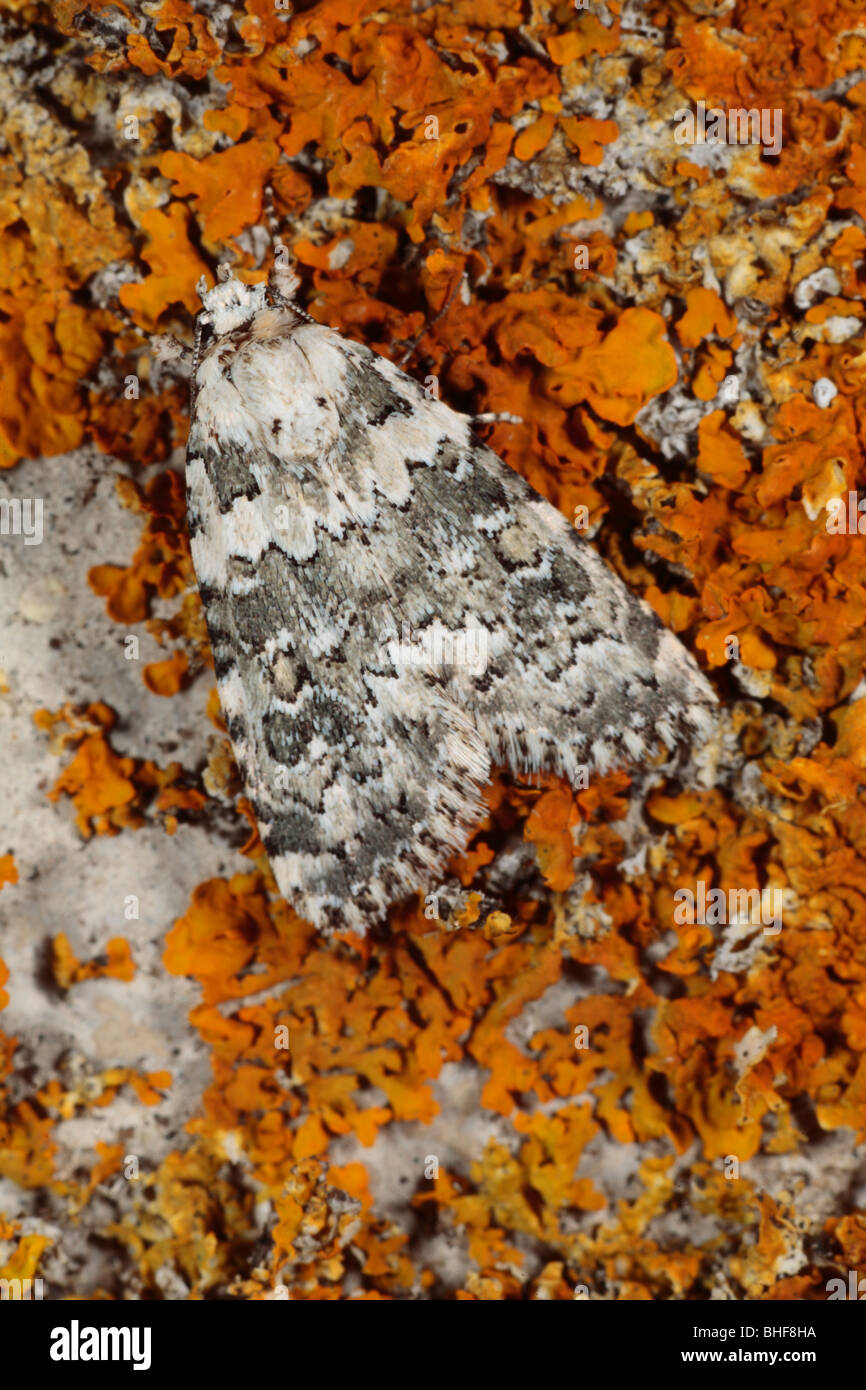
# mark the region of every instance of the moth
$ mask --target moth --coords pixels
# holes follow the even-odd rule
[[[202,294],[192,366],[191,419],[186,469],[192,557],[207,620],[226,725],[279,889],[300,914],[321,929],[365,929],[384,920],[389,904],[436,883],[483,813],[482,791],[495,764],[526,775],[551,770],[571,780],[708,736],[715,696],[690,655],[643,601],[637,599],[559,512],[473,434],[472,420],[430,396],[392,362],[310,319],[297,305],[295,274],[278,266],[265,284],[248,286],[229,276]]]

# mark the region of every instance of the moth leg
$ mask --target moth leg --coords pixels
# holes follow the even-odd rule
[[[551,900],[551,893],[544,883],[539,870],[534,846],[518,835],[509,839],[490,864],[479,869],[470,885],[466,888],[455,875],[447,878],[431,892],[425,894],[424,916],[441,922],[447,930],[456,930],[468,925],[473,929],[482,928],[491,913],[515,914],[518,900],[533,899],[547,905]]]
[[[448,878],[432,893],[426,894],[424,900],[424,916],[430,920],[438,923],[448,931],[455,931],[467,926],[474,930],[482,928],[491,913],[503,910],[501,903],[490,897],[476,886],[464,887],[458,878]]]
[[[520,424],[525,423],[524,418],[508,412],[485,412],[468,417],[472,420],[473,425],[501,422]]]
[[[153,370],[150,382],[151,388],[155,391],[159,389],[161,369],[166,368],[185,378],[190,374],[193,354],[191,348],[171,334],[151,334],[134,320],[115,297],[114,306],[111,311],[125,325],[127,330],[144,340],[153,361]],[[94,390],[100,390],[98,383],[82,379],[81,384]]]
[[[192,360],[192,349],[172,335],[160,334],[151,338],[151,346],[155,361],[161,364],[180,364],[185,367],[190,367]]]
[[[463,285],[466,276],[462,276],[455,283],[442,307],[433,317],[408,344],[405,353],[397,362],[398,367],[403,368],[413,355],[418,345],[436,324],[446,315],[458,292]]]

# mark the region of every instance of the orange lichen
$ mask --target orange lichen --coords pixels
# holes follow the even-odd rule
[[[571,789],[558,788],[544,793],[535,804],[527,820],[525,831],[525,838],[538,844],[539,865],[549,886],[560,891],[568,888],[574,880],[573,862],[575,839],[572,833],[580,824],[580,815]]]
[[[160,1091],[170,1087],[172,1080],[171,1073],[164,1071],[140,1074],[129,1067],[110,1067],[99,1073],[87,1076],[68,1086],[57,1080],[52,1080],[38,1091],[35,1098],[45,1112],[67,1120],[81,1110],[108,1108],[124,1086],[128,1085],[142,1104],[154,1106],[162,1099]]]
[[[115,712],[102,702],[96,702],[84,709],[66,705],[60,711],[38,710],[33,717],[37,726],[51,735],[58,753],[76,750],[47,795],[55,802],[65,795],[71,799],[76,809],[76,824],[85,840],[94,835],[114,835],[125,829],[141,828],[149,812],[160,814],[167,830],[174,831],[177,817],[163,813],[178,811],[197,812],[205,806],[207,798],[201,791],[188,785],[188,776],[179,762],[171,762],[163,769],[151,761],[118,756],[110,746],[109,733],[116,720]]]
[[[169,659],[145,666],[142,673],[143,681],[151,692],[160,696],[169,697],[178,693],[185,686],[189,663],[186,653],[182,651],[174,653]]]
[[[174,183],[173,195],[180,198],[192,195],[202,220],[202,231],[208,241],[217,246],[260,219],[265,184],[278,157],[278,150],[274,140],[250,139],[197,161],[185,155],[169,152],[162,157],[159,164],[160,172]]]
[[[11,1256],[0,1269],[0,1280],[33,1280],[37,1274],[40,1259],[45,1250],[50,1248],[55,1242],[51,1237],[38,1234],[21,1235],[17,1241],[16,1247]]]
[[[577,150],[581,163],[598,166],[602,163],[605,147],[616,140],[619,133],[616,122],[587,118],[579,119],[567,118],[562,121],[562,128],[568,140]]]
[[[715,291],[696,287],[685,294],[686,311],[677,323],[677,331],[681,344],[687,348],[694,348],[713,332],[722,338],[729,338],[737,331],[737,320]]]
[[[74,954],[65,934],[60,932],[52,941],[52,974],[57,985],[64,990],[84,980],[110,978],[126,981],[134,979],[135,967],[128,942],[123,938],[112,938],[106,943],[105,960],[98,959],[82,964]]]
[[[827,529],[828,504],[856,490],[863,476],[866,84],[841,91],[862,63],[862,41],[846,4],[661,7],[662,47],[621,28],[618,10],[524,15],[510,0],[424,7],[329,0],[295,13],[245,0],[225,32],[187,0],[158,0],[112,51],[85,48],[95,88],[75,90],[81,113],[103,100],[106,81],[158,79],[179,104],[142,117],[149,136],[94,162],[50,114],[37,135],[12,118],[0,208],[8,249],[0,275],[0,356],[8,389],[0,413],[0,465],[93,441],[139,468],[167,458],[185,439],[184,389],[151,382],[140,341],[110,306],[85,308],[84,295],[118,261],[135,267],[117,297],[143,329],[186,319],[198,306],[195,284],[225,258],[249,281],[265,275],[254,236],[269,184],[314,317],[396,359],[419,334],[410,368],[460,408],[517,414],[491,431],[491,445],[574,523],[582,513],[602,554],[719,679],[730,722],[725,754],[751,770],[747,798],[732,777],[711,790],[661,784],[645,800],[651,844],[622,872],[628,773],[571,788],[552,776],[526,786],[494,781],[482,825],[452,868],[469,890],[515,830],[534,845],[553,911],[522,901],[485,919],[474,895],[454,932],[442,933],[417,902],[394,907],[388,934],[323,941],[280,901],[224,739],[201,778],[115,751],[108,704],[37,712],[36,723],[66,762],[49,796],[71,798],[83,837],[208,815],[212,800],[234,803],[250,872],[202,882],[166,936],[165,969],[197,980],[202,996],[190,1019],[211,1052],[213,1076],[182,1153],[168,1155],[113,1229],[151,1295],[168,1266],[193,1296],[342,1298],[350,1245],[360,1298],[386,1298],[436,1284],[401,1231],[376,1217],[365,1165],[325,1166],[335,1136],[372,1146],[390,1125],[449,1119],[445,1063],[478,1072],[482,1106],[502,1129],[458,1171],[418,1179],[415,1203],[459,1232],[473,1266],[456,1299],[565,1298],[582,1282],[617,1298],[706,1298],[709,1262],[746,1298],[821,1297],[820,1271],[782,1277],[797,1234],[792,1204],[717,1166],[807,1149],[799,1116],[863,1138],[866,1094],[866,918],[864,914],[866,586],[861,534]],[[118,483],[143,529],[134,555],[100,551],[88,577],[123,639],[140,622],[166,651],[141,671],[152,695],[188,694],[224,735],[192,568],[179,472]],[[56,1080],[0,1114],[0,1173],[32,1188],[55,1183],[54,1118],[110,1103],[127,1084],[149,1105],[171,1078],[111,1067],[88,1088]],[[671,139],[673,110],[697,103],[783,109],[785,138],[778,157],[742,147],[711,165]],[[675,919],[676,891],[700,881],[717,888],[789,891],[779,935]],[[611,1144],[667,1144],[670,1153],[643,1159],[637,1192],[575,1238],[572,1212],[601,1213],[605,1195],[584,1151],[599,1136]],[[670,1164],[698,1141],[691,1204],[725,1223],[725,1251],[652,1238],[652,1222],[678,1202]],[[107,961],[78,962],[61,932],[50,956],[57,985],[132,972],[128,945],[108,941]],[[866,1261],[862,1212],[827,1223],[843,1269]],[[256,1185],[275,1211],[270,1259],[250,1273]],[[61,0],[51,21],[70,44],[88,44],[80,19],[101,4]],[[563,984],[571,1002],[519,1044],[516,1022]],[[120,1146],[107,1144],[76,1202],[117,1170]],[[633,197],[620,227],[614,215],[623,168]],[[104,384],[129,366],[142,399]],[[225,1153],[241,1153],[249,1185],[227,1176]],[[669,455],[666,431],[682,407],[684,441]],[[524,1280],[530,1243],[545,1253],[536,1279]],[[657,128],[660,139],[645,159],[633,133]],[[0,1075],[11,1071],[15,1040],[0,1037]],[[798,287],[832,268],[814,303]],[[838,388],[825,409],[812,396],[821,378]],[[18,881],[12,855],[2,856],[0,886]],[[735,375],[739,400],[719,388]]]
[[[141,540],[129,566],[106,564],[95,566],[89,572],[88,579],[95,593],[106,597],[109,616],[119,623],[126,624],[143,621],[147,617],[151,600],[155,597],[173,599],[188,587],[192,576],[187,536],[183,528],[185,507],[183,483],[177,473],[164,471],[143,488],[127,479],[118,479],[117,490],[123,505],[147,518]]]

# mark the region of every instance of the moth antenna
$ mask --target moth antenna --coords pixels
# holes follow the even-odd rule
[[[116,296],[114,296],[114,307],[110,310],[116,317],[120,319],[127,329],[146,341],[148,341],[150,336],[145,328],[134,320]]]
[[[291,308],[307,322],[314,322],[296,303],[296,295],[301,283],[295,269],[295,261],[290,249],[281,240],[279,220],[276,213],[272,185],[266,185],[263,192],[263,208],[271,237],[271,243],[273,259],[268,275],[268,289],[276,300]]]
[[[432,329],[448,312],[457,294],[462,288],[465,282],[465,275],[461,275],[450,292],[443,306],[415,337],[409,344],[406,352],[399,360],[397,365],[402,368],[413,355],[418,345]]]
[[[211,322],[211,316],[200,312],[195,318],[194,335],[194,342],[191,365],[191,410],[194,410],[196,391],[196,373],[201,353],[201,342],[204,327]],[[204,276],[199,284],[203,282]]]
[[[269,230],[273,250],[280,241],[280,226],[275,206],[273,186],[267,183],[263,190],[263,198],[262,207]]]

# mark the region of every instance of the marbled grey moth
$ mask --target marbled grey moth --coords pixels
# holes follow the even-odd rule
[[[280,890],[301,915],[320,927],[364,929],[384,919],[389,902],[434,885],[483,812],[481,791],[497,763],[524,774],[550,769],[574,780],[580,768],[602,771],[708,735],[715,697],[690,655],[557,511],[472,433],[471,420],[426,393],[392,362],[308,318],[295,304],[296,277],[274,270],[267,285],[248,286],[230,277],[205,294],[196,325],[187,479],[191,543],[229,734]]]

